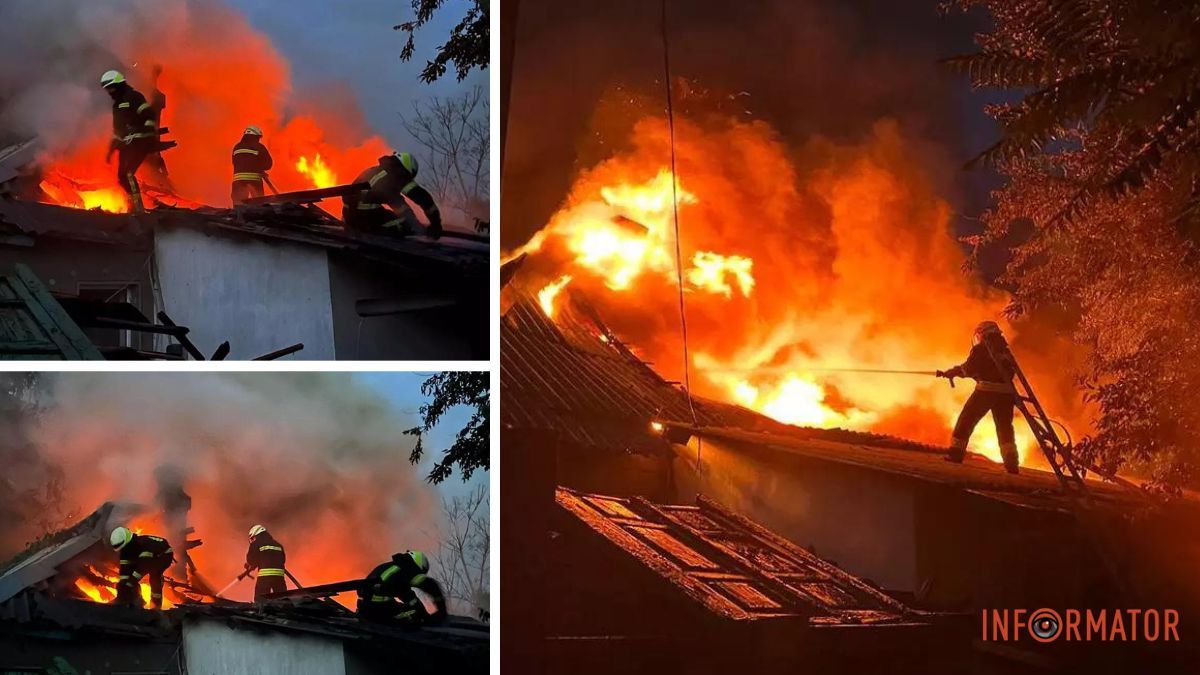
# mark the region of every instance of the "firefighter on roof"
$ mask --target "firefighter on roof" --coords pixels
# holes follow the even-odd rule
[[[963,461],[968,443],[977,424],[987,413],[991,412],[1005,468],[1011,474],[1018,473],[1019,458],[1015,442],[1013,421],[1016,394],[1012,382],[1014,370],[1004,367],[992,356],[1007,353],[1007,346],[998,324],[984,320],[974,331],[972,348],[966,362],[945,371],[937,371],[937,376],[949,378],[964,377],[976,380],[975,389],[964,405],[954,427],[948,460],[959,463]]]
[[[151,607],[158,609],[162,606],[164,573],[174,561],[173,551],[169,543],[163,538],[151,535],[136,534],[125,527],[116,527],[110,535],[110,544],[119,554],[119,575],[115,605],[142,606],[139,586],[142,578],[149,577]]]
[[[349,228],[382,234],[405,235],[405,216],[410,212],[409,201],[421,209],[429,223],[426,234],[433,238],[438,238],[442,231],[441,214],[431,194],[415,181],[418,170],[417,160],[412,154],[405,152],[397,152],[380,158],[378,164],[362,172],[353,182],[370,184],[366,190],[343,197],[343,220]]]
[[[128,193],[131,210],[143,213],[144,208],[136,172],[148,155],[159,151],[159,134],[156,113],[146,98],[127,83],[123,74],[114,69],[103,73],[101,84],[113,100],[113,136],[105,161],[110,162],[114,152],[118,153],[117,179],[120,186]]]
[[[429,565],[427,557],[422,552],[410,550],[393,555],[391,562],[380,564],[366,577],[367,587],[359,591],[358,612],[364,619],[388,623],[402,623],[416,625],[441,623],[446,617],[446,604],[444,595],[438,582],[428,575]],[[428,607],[417,592],[427,597],[434,607]]]
[[[251,197],[260,197],[264,195],[264,182],[267,172],[273,167],[273,161],[269,152],[262,142],[263,132],[259,127],[252,125],[245,128],[242,138],[234,147],[232,153],[233,174],[232,193],[232,201],[236,205]]]
[[[285,551],[281,544],[261,525],[254,525],[249,531],[249,550],[247,551],[245,567],[247,571],[258,569],[258,575],[253,596],[256,602],[263,600],[266,594],[282,591],[286,590],[285,573]]]

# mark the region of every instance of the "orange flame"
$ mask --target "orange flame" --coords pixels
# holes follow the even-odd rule
[[[640,349],[666,379],[680,379],[681,348],[677,336],[678,307],[672,186],[677,194],[686,291],[691,361],[697,393],[742,405],[788,424],[874,431],[944,446],[969,388],[948,389],[944,380],[888,375],[814,373],[815,366],[930,369],[954,366],[967,356],[971,326],[983,319],[996,319],[1005,303],[1003,295],[961,275],[963,256],[952,230],[949,207],[936,193],[917,155],[894,126],[881,123],[864,143],[842,147],[818,140],[797,152],[785,146],[764,123],[676,121],[680,177],[675,182],[661,163],[668,132],[665,121],[648,117],[634,126],[632,149],[581,173],[563,207],[528,242],[505,258],[528,253],[527,274],[552,281],[538,293],[542,309],[552,317],[554,298],[566,278],[590,294],[617,333]],[[998,461],[1000,455],[994,432],[985,421],[972,437],[971,450]],[[1028,428],[1017,423],[1017,441],[1024,460],[1036,446]]]
[[[328,166],[323,159],[320,153],[316,153],[311,161],[307,157],[301,156],[297,161],[295,166],[298,172],[309,178],[315,188],[325,188],[335,186],[339,184],[337,176]]]
[[[546,316],[553,318],[554,312],[554,299],[565,286],[569,284],[572,279],[571,275],[563,275],[563,276],[547,285],[539,291],[537,295],[541,307]]]
[[[249,123],[264,130],[263,141],[276,161],[272,179],[281,192],[336,184],[337,176],[354,176],[391,151],[384,139],[372,133],[349,88],[327,87],[317,93],[294,90],[287,63],[266,35],[252,27],[244,15],[219,3],[205,3],[163,24],[161,33],[143,38],[110,41],[109,48],[118,63],[137,64],[124,70],[130,84],[152,100],[151,63],[163,66],[157,85],[168,101],[160,122],[179,145],[162,153],[169,175],[169,183],[146,163],[137,172],[146,208],[162,204],[229,206],[232,175],[230,152]],[[58,176],[101,194],[75,196],[80,190],[64,191],[60,185],[43,186],[46,201],[71,207],[125,211],[125,194],[118,183],[115,164],[105,163],[105,152],[111,137],[109,100],[98,87],[86,105],[93,114],[84,131],[72,138],[51,139],[39,164],[44,176]],[[211,39],[218,29],[224,38],[218,42]]]

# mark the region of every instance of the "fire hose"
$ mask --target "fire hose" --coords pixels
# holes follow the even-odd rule
[[[242,573],[240,574],[226,586],[216,593],[215,596],[219,597],[245,578],[250,575],[251,569],[247,569]]]

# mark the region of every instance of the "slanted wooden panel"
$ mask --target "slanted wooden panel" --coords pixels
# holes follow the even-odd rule
[[[103,360],[103,356],[28,267],[18,264],[12,274],[0,278],[0,359],[13,360]]]
[[[679,505],[663,506],[638,498],[630,499],[579,493],[566,488],[557,489],[556,502],[596,532],[716,614],[733,620],[800,619],[826,624],[924,623],[915,612],[854,576],[760,526],[701,497],[696,506]]]

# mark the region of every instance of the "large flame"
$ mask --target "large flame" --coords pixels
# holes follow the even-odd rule
[[[138,174],[147,208],[159,203],[229,205],[232,175],[231,152],[247,125],[258,125],[264,132],[263,141],[275,158],[271,178],[281,192],[336,185],[338,177],[354,176],[390,151],[383,139],[370,133],[349,89],[330,86],[318,91],[293,91],[287,64],[266,36],[252,27],[243,15],[218,3],[205,3],[183,13],[165,12],[153,35],[130,35],[109,45],[118,63],[131,64],[124,69],[129,83],[150,98],[152,63],[163,66],[157,85],[168,101],[161,121],[178,145],[162,154],[169,171],[169,185],[144,164]],[[91,121],[84,130],[69,137],[43,139],[47,148],[41,160],[45,201],[78,208],[99,208],[109,211],[126,211],[126,198],[116,176],[116,157],[107,165],[105,155],[111,134],[110,102],[98,85],[90,102]],[[97,66],[97,73],[86,80],[93,83],[105,68]],[[211,39],[215,31],[223,36],[218,42]]]
[[[632,148],[581,174],[562,208],[515,255],[529,252],[531,273],[546,280],[539,299],[548,316],[566,278],[605,306],[604,317],[668,379],[679,379],[682,362],[677,295],[681,276],[686,297],[693,385],[698,393],[742,405],[788,424],[876,431],[944,446],[970,387],[948,388],[946,381],[924,376],[823,372],[830,367],[931,370],[952,366],[965,360],[974,323],[998,317],[1006,299],[961,273],[963,255],[951,230],[950,207],[939,197],[914,150],[893,125],[882,122],[862,144],[841,147],[819,139],[798,150],[786,148],[766,124],[731,121],[702,127],[687,121],[677,122],[678,177],[674,182],[666,163],[669,135],[663,119],[648,118],[635,125]],[[985,420],[975,431],[970,449],[998,461],[1001,456],[992,426]],[[1026,426],[1017,424],[1018,444],[1024,462],[1036,446]],[[677,273],[673,217],[677,203],[684,269]]]

